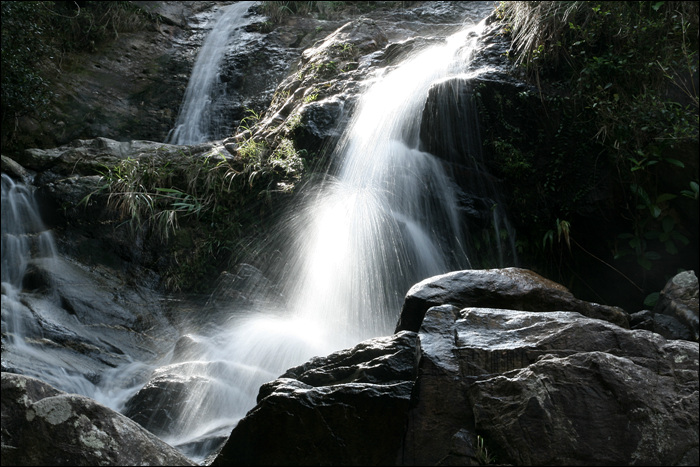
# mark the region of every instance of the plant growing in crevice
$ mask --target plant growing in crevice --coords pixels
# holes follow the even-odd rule
[[[313,92],[311,93],[310,93],[304,97],[304,103],[308,103],[306,104],[316,101],[318,98],[318,92]]]
[[[476,448],[475,453],[477,462],[481,465],[486,465],[493,464],[496,460],[495,456],[489,453],[488,449],[485,444],[483,436],[477,435],[476,438]]]
[[[172,161],[164,160],[157,155],[153,157],[127,158],[112,166],[105,166],[101,173],[103,184],[99,191],[109,191],[108,204],[130,228],[133,234],[146,226],[160,238],[167,241],[178,226],[179,218],[189,216],[199,217],[216,206],[216,194],[222,181],[221,176],[216,175],[221,162],[214,163],[210,160],[212,156],[199,158],[183,157],[183,161],[176,166]],[[83,199],[81,203],[88,203],[90,194]],[[184,181],[177,183],[176,178]]]

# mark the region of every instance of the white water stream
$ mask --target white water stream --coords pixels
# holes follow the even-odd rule
[[[2,174],[2,238],[1,242],[3,311],[2,317],[3,333],[7,335],[14,345],[24,346],[23,337],[27,331],[26,327],[32,323],[24,319],[18,307],[19,293],[23,287],[24,279],[31,262],[43,261],[47,263],[55,262],[56,250],[52,235],[44,226],[35,201],[33,192],[26,185],[13,181],[7,174]],[[6,306],[12,310],[6,312]],[[50,281],[46,286],[51,287]]]
[[[218,128],[222,125],[215,109],[218,100],[225,96],[226,86],[221,80],[221,64],[228,48],[236,42],[237,37],[254,18],[248,11],[255,1],[241,1],[223,8],[222,13],[207,36],[197,56],[185,93],[182,105],[175,126],[168,135],[166,142],[181,145],[196,144],[222,138]]]
[[[100,355],[89,352],[103,346],[108,353],[116,348],[93,323],[77,318],[75,310],[66,311],[61,294],[61,286],[70,283],[77,284],[77,290],[88,288],[81,292],[87,301],[98,288],[114,290],[115,284],[105,286],[91,281],[57,254],[53,233],[43,223],[33,189],[28,185],[14,180],[2,173],[2,301],[3,371],[14,371],[38,378],[63,391],[85,395],[116,410],[141,386],[154,366],[154,362],[135,361],[127,356],[118,355],[111,363],[93,362]],[[74,346],[84,345],[85,354],[62,348],[54,339],[62,339]],[[114,367],[115,361],[126,362]]]
[[[372,78],[333,156],[339,168],[300,208],[291,213],[285,223],[288,255],[268,272],[282,285],[282,304],[261,293],[254,308],[237,314],[215,337],[189,336],[201,343],[194,365],[177,364],[166,371],[183,372],[189,378],[215,379],[214,383],[193,394],[172,435],[165,440],[184,449],[196,434],[226,433],[254,406],[259,386],[277,377],[288,369],[314,357],[351,347],[368,338],[392,334],[407,290],[415,283],[429,276],[470,267],[464,249],[453,182],[433,155],[419,150],[418,129],[430,86],[450,76],[461,76],[468,71],[469,60],[483,24],[461,30],[441,44],[419,52],[395,68]],[[192,458],[202,459],[205,452],[187,451]],[[202,362],[216,362],[216,375],[210,365]]]
[[[247,310],[232,310],[231,319],[214,333],[187,335],[193,346],[186,354],[176,356],[174,352],[163,362],[132,362],[103,377],[98,386],[86,384],[80,391],[119,411],[136,389],[118,378],[156,368],[153,375],[191,382],[187,405],[174,417],[162,438],[201,463],[214,445],[203,441],[213,438],[225,439],[238,421],[254,406],[259,386],[315,356],[354,346],[364,339],[393,333],[405,293],[411,285],[429,276],[469,267],[459,220],[454,183],[434,156],[419,149],[419,125],[429,88],[438,81],[466,73],[482,24],[465,28],[439,44],[418,52],[397,66],[372,77],[333,156],[337,169],[300,210],[290,213],[289,255],[278,268],[283,300],[272,301],[266,294],[251,298],[256,304]],[[15,299],[12,290],[18,290],[30,249],[8,232],[6,241],[5,226],[30,222],[23,217],[6,222],[6,181],[10,190],[10,179],[3,175],[3,233],[2,262],[3,300]],[[191,79],[192,94],[214,84],[216,69],[232,27],[253,2],[240,2],[228,8],[205,44],[217,37],[210,56],[198,58],[195,71],[205,76]],[[183,106],[183,119],[171,137],[181,144],[201,141],[210,134],[198,120],[207,120],[207,91]],[[21,333],[20,325],[6,318],[6,309],[3,304],[3,333]],[[197,71],[200,60],[207,60],[206,71]],[[202,108],[185,111],[189,105]]]

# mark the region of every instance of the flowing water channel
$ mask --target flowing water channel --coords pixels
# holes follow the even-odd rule
[[[222,131],[228,125],[222,121],[220,107],[225,102],[226,84],[221,79],[221,65],[227,51],[237,43],[246,26],[255,18],[248,11],[256,2],[252,1],[241,1],[225,7],[206,38],[197,56],[185,93],[175,126],[169,133],[166,142],[181,145],[195,144],[220,139],[226,135]]]
[[[194,331],[183,337],[165,359],[124,362],[96,383],[74,384],[69,387],[118,410],[129,410],[129,400],[150,375],[152,381],[178,381],[187,384],[186,403],[169,414],[169,424],[158,435],[199,463],[226,438],[237,422],[254,406],[259,386],[310,358],[353,346],[364,339],[392,334],[406,292],[411,285],[429,276],[471,267],[457,200],[457,189],[444,164],[433,155],[420,149],[419,128],[428,90],[443,79],[469,74],[469,61],[482,27],[483,23],[466,27],[438,44],[415,53],[400,64],[373,74],[333,155],[335,169],[284,222],[289,246],[286,257],[271,271],[263,271],[280,286],[273,295],[264,292],[250,296],[248,308],[230,310],[230,318],[211,332]],[[23,190],[3,174],[3,229],[2,260],[3,302],[17,299],[27,262],[56,256],[50,241],[44,242],[36,215],[15,207]],[[220,54],[234,24],[253,2],[239,2],[225,12],[212,34],[219,36],[218,27],[225,29],[207,60],[210,68],[217,68]],[[172,140],[193,142],[209,136],[197,123],[194,116],[191,131],[181,122]],[[3,304],[3,334],[22,335],[24,330]],[[192,88],[206,88],[216,70],[196,71],[205,77],[190,79]],[[5,229],[20,224],[36,247],[21,239],[24,234]],[[180,351],[185,338],[188,350]]]
[[[403,299],[410,286],[427,277],[470,267],[459,210],[456,185],[439,159],[420,149],[419,128],[429,88],[449,77],[468,77],[470,58],[483,27],[483,23],[460,30],[441,43],[414,54],[395,68],[380,71],[368,80],[367,86],[332,157],[336,167],[326,180],[303,197],[304,201],[282,222],[287,245],[282,260],[264,273],[281,287],[272,294],[258,291],[249,297],[256,303],[243,313],[238,310],[227,325],[213,336],[190,335],[200,349],[188,364],[178,363],[157,371],[216,381],[192,395],[178,427],[165,440],[184,449],[192,445],[195,433],[203,439],[227,433],[254,404],[259,386],[311,358],[354,346],[362,340],[393,333]],[[187,454],[200,460],[204,454],[196,447]]]
[[[21,290],[26,286],[25,282],[28,270],[37,262],[50,263],[56,261],[56,249],[53,237],[42,221],[32,190],[24,184],[15,181],[3,173],[2,178],[2,268],[1,272],[3,301],[3,331],[15,346],[24,346],[24,341],[20,338],[27,333],[26,327],[31,325],[31,320],[27,321],[17,307]],[[11,312],[5,313],[6,306],[11,308]],[[50,277],[47,286],[51,288]]]

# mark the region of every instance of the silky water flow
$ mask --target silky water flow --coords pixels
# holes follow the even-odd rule
[[[198,54],[188,83],[175,126],[168,135],[166,142],[179,145],[196,144],[218,139],[224,136],[221,129],[224,125],[217,110],[226,94],[226,85],[221,79],[221,66],[227,50],[238,41],[244,32],[244,28],[254,20],[255,16],[250,14],[249,9],[257,2],[251,1],[243,1],[224,7],[221,14],[208,34]]]
[[[245,311],[238,310],[225,327],[212,337],[188,336],[200,343],[196,363],[176,363],[190,377],[198,377],[207,382],[192,397],[178,419],[181,428],[164,438],[174,445],[196,447],[187,454],[201,460],[207,453],[199,450],[204,440],[220,437],[222,442],[239,419],[255,405],[259,387],[312,357],[321,356],[356,345],[363,340],[393,333],[404,297],[411,285],[428,277],[470,267],[458,211],[457,188],[439,159],[420,149],[419,130],[429,88],[442,80],[457,76],[468,78],[469,62],[484,22],[451,35],[445,42],[414,54],[396,67],[372,76],[332,157],[335,168],[320,185],[305,195],[302,205],[290,212],[280,228],[286,244],[281,260],[263,273],[276,287],[272,293],[252,293],[247,297],[256,303]]]
[[[71,350],[70,346],[82,346],[87,349],[114,351],[121,336],[101,331],[99,324],[77,316],[78,302],[74,309],[66,304],[66,289],[71,286],[74,294],[83,294],[84,299],[89,302],[92,294],[114,289],[114,284],[96,283],[77,266],[58,254],[53,234],[42,221],[40,209],[32,186],[15,180],[2,173],[2,326],[3,346],[2,369],[35,377],[63,391],[88,396],[117,411],[127,398],[137,391],[153,368],[154,362],[139,361],[127,355],[116,355],[109,361],[88,351],[83,354]],[[124,310],[114,309],[115,314],[122,314]]]
[[[44,376],[63,364],[44,356],[33,375],[62,389],[87,395],[116,410],[123,410],[150,375],[150,381],[175,381],[183,384],[182,403],[172,405],[167,393],[150,411],[167,413],[168,425],[152,431],[199,463],[224,443],[232,428],[255,404],[259,387],[312,357],[351,347],[363,340],[393,333],[407,288],[424,278],[471,266],[465,247],[465,235],[459,217],[455,183],[435,156],[420,149],[419,130],[428,90],[446,77],[465,76],[483,22],[460,31],[439,44],[414,53],[397,66],[373,74],[332,157],[334,170],[283,223],[288,240],[286,254],[272,270],[264,272],[274,285],[274,293],[256,292],[247,297],[247,307],[230,310],[230,318],[211,332],[193,331],[179,339],[187,341],[186,352],[176,346],[163,361],[125,361],[93,384],[84,375],[67,384],[60,375]],[[31,261],[55,261],[55,249],[42,228],[29,194],[3,174],[2,185],[2,242],[3,332],[11,336],[23,334],[27,325],[17,294]],[[23,234],[9,229],[21,224],[32,240],[21,240]],[[28,247],[25,241],[38,242],[40,247]],[[89,332],[88,328],[78,326],[78,332]],[[17,207],[19,198],[24,203],[29,207]]]

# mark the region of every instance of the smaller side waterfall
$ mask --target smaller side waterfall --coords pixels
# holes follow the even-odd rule
[[[185,94],[175,127],[169,133],[166,142],[181,145],[202,143],[208,140],[215,140],[223,137],[220,130],[222,123],[217,115],[216,108],[217,101],[226,95],[226,84],[221,82],[220,71],[220,66],[227,50],[227,45],[233,40],[232,35],[250,23],[253,19],[245,17],[249,9],[256,2],[252,1],[242,1],[226,7],[207,37],[197,57]]]
[[[103,313],[113,313],[115,323],[121,318],[128,319],[131,311],[114,303],[114,309],[107,309],[105,297],[110,297],[115,289],[114,281],[109,277],[103,282],[95,281],[95,276],[85,272],[85,268],[60,255],[55,244],[53,232],[44,225],[33,187],[14,180],[3,172],[2,177],[2,225],[1,229],[2,295],[1,309],[2,323],[2,370],[38,378],[64,392],[86,395],[115,410],[120,410],[125,400],[139,388],[155,366],[153,362],[157,355],[140,335],[127,327],[109,326]],[[126,349],[139,349],[142,353],[132,357],[119,347]],[[129,338],[139,342],[130,343]]]
[[[2,270],[1,274],[3,287],[21,288],[30,258],[42,258],[50,260],[56,257],[56,251],[52,235],[45,227],[40,217],[39,210],[32,191],[24,184],[17,183],[5,174],[2,174]]]
[[[42,270],[51,269],[51,263],[55,262],[56,250],[52,234],[45,227],[41,219],[33,191],[24,184],[18,183],[2,173],[2,227],[1,254],[2,268],[1,272],[3,301],[2,314],[2,329],[15,344],[22,344],[26,326],[18,313],[9,312],[18,300],[19,292],[25,287],[51,286],[51,277],[40,273],[32,267],[39,262],[45,263]]]

